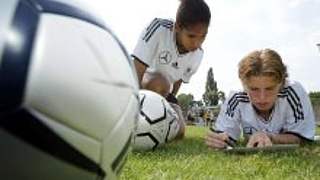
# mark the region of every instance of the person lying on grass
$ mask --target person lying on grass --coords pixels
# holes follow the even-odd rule
[[[239,77],[242,83],[244,91],[236,92],[232,92],[222,106],[218,117],[212,131],[206,135],[205,142],[209,147],[218,149],[227,147],[230,143],[238,141],[242,130],[244,138],[248,147],[259,147],[272,146],[272,144],[297,144],[306,141],[312,141],[315,134],[315,121],[310,99],[301,84],[295,81],[291,81],[287,79],[287,70],[280,56],[276,51],[269,49],[264,49],[251,52],[240,61],[238,69]]]

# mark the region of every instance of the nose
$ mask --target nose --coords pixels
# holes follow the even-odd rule
[[[264,90],[260,90],[258,96],[259,101],[264,101],[267,97],[266,91]]]
[[[193,41],[192,44],[193,49],[195,49],[200,48],[203,41],[202,39],[197,39]]]

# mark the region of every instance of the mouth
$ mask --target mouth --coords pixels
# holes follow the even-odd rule
[[[269,104],[267,103],[257,103],[256,105],[259,107],[263,108],[268,107]]]
[[[267,103],[258,103],[259,106],[267,106],[269,104]]]
[[[190,49],[190,51],[194,51],[198,49],[197,48],[194,48]]]

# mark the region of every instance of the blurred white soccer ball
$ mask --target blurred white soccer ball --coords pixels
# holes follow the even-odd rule
[[[134,136],[133,145],[133,149],[138,150],[153,150],[158,147],[175,138],[179,130],[178,116],[174,109],[170,105],[162,96],[154,92],[147,90],[140,90],[139,96],[141,109],[140,112],[136,131]]]
[[[124,48],[115,36],[94,13],[95,11],[87,8],[76,1],[62,0],[1,0],[0,5],[0,127],[0,175],[1,179],[114,179],[120,171],[130,147],[135,120],[139,111],[138,86],[134,69]]]

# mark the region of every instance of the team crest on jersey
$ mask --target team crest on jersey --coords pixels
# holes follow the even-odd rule
[[[166,51],[162,51],[159,55],[159,63],[162,64],[169,64],[171,62],[172,58],[172,56],[169,51],[165,50]]]

